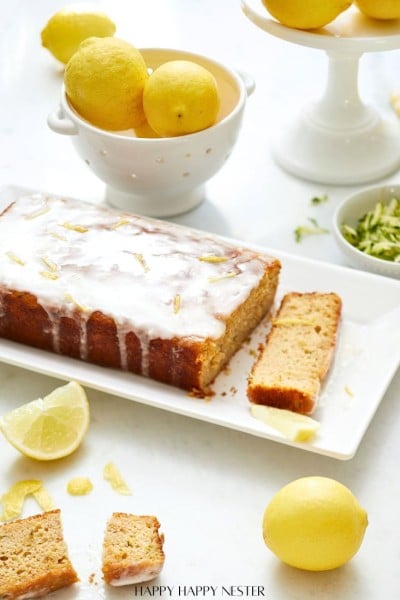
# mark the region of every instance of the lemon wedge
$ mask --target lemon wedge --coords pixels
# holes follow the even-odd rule
[[[252,404],[250,410],[252,416],[280,432],[289,440],[297,442],[311,440],[316,434],[320,425],[317,421],[310,417],[284,409],[261,405]]]
[[[8,441],[25,456],[39,460],[46,461],[58,459],[69,455],[79,447],[88,429],[90,419],[89,404],[84,390],[78,383],[73,381],[56,389],[44,398],[40,398],[21,406],[7,414],[0,421],[0,429]]]

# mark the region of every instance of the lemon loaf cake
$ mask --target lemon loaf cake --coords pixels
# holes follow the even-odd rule
[[[173,224],[135,215],[118,213],[102,206],[41,194],[32,194],[10,201],[0,199],[0,336],[50,351],[110,367],[120,368],[189,390],[207,391],[211,382],[270,308],[274,299],[280,268],[278,260],[235,245],[216,237]]]
[[[105,582],[113,586],[121,586],[148,581],[158,576],[163,567],[165,557],[163,549],[164,536],[159,534],[160,524],[155,516],[140,516],[119,512],[113,514],[107,523],[103,545],[103,560],[102,569]]]
[[[36,598],[72,584],[78,581],[77,575],[68,557],[67,548],[63,538],[60,511],[55,510],[23,519],[14,520],[0,526],[0,598],[4,600]]]
[[[336,344],[337,332],[341,311],[341,299],[334,293],[293,293],[285,294],[273,323],[265,345],[262,349],[249,377],[248,388],[248,398],[253,402],[291,410],[302,413],[311,413],[315,407],[322,382],[329,368]]]

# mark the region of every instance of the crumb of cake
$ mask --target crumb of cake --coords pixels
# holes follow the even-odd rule
[[[264,351],[265,345],[264,343],[259,343],[257,347],[257,351],[258,353],[262,353]]]
[[[211,401],[211,400],[215,395],[215,391],[209,388],[207,392],[194,388],[186,394],[190,397],[201,399],[207,401]]]
[[[251,357],[255,357],[257,356],[257,352],[254,348],[250,348],[249,350],[249,354]]]
[[[91,573],[88,578],[88,581],[90,585],[97,585],[97,583],[95,579],[96,578],[96,574],[95,573]]]
[[[238,392],[236,391],[238,391],[236,387],[232,386],[230,389],[231,394],[234,395]]]
[[[122,495],[131,495],[132,493],[123,478],[120,472],[114,463],[110,462],[105,465],[103,471],[103,475],[104,479],[110,483],[112,488],[118,493]]]
[[[90,493],[93,489],[93,485],[89,478],[83,477],[75,477],[68,482],[67,486],[67,490],[70,495],[86,495]]]
[[[205,399],[206,397],[206,396],[205,392],[195,389],[193,389],[189,391],[187,395],[190,397],[202,399]]]

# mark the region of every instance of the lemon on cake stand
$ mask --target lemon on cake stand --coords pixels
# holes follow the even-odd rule
[[[376,108],[365,104],[360,98],[358,88],[358,70],[360,57],[367,52],[389,51],[400,48],[400,20],[380,21],[367,18],[353,6],[329,24],[318,30],[302,30],[286,27],[271,17],[260,0],[241,0],[242,10],[249,20],[269,34],[291,43],[325,51],[328,58],[328,81],[321,99],[305,107],[274,144],[273,153],[277,163],[290,173],[308,180],[329,184],[361,184],[390,175],[400,167],[400,126],[397,120],[384,119]]]

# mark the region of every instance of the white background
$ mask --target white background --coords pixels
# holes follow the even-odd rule
[[[81,576],[81,585],[54,595],[59,599],[134,598],[132,589],[105,591],[98,568],[103,524],[113,510],[157,514],[166,537],[166,563],[158,585],[183,586],[219,585],[216,597],[223,597],[221,585],[261,585],[268,600],[331,599],[394,600],[400,597],[399,486],[398,468],[400,417],[398,409],[400,377],[397,373],[353,460],[342,462],[125,400],[88,390],[92,414],[91,426],[83,447],[71,457],[55,464],[39,464],[23,458],[0,439],[0,494],[18,479],[42,478],[62,512],[71,557]],[[220,172],[207,185],[207,200],[193,212],[176,218],[177,222],[324,261],[345,264],[330,234],[308,238],[298,245],[292,231],[313,216],[324,227],[331,228],[331,216],[339,201],[356,188],[330,187],[299,180],[281,171],[271,160],[271,144],[281,125],[323,92],[327,62],[323,52],[299,47],[271,37],[246,20],[237,1],[185,0],[113,1],[97,3],[117,22],[117,35],[140,47],[173,47],[206,54],[252,75],[258,88],[248,102],[241,133],[233,154]],[[40,32],[50,16],[65,3],[54,0],[0,0],[0,185],[16,184],[99,202],[105,189],[74,152],[71,141],[48,130],[46,116],[58,105],[63,69],[40,44]],[[262,514],[268,501],[279,488],[291,480],[306,475],[332,476],[351,488],[368,512],[369,524],[362,548],[352,562],[337,571],[316,574],[298,571],[280,564],[264,545],[261,533]],[[400,87],[400,51],[363,55],[360,66],[360,92],[364,100],[378,106],[381,112],[393,118],[388,95]],[[0,367],[0,404],[2,413],[51,390],[62,382],[5,365]],[[110,459],[120,467],[134,494],[130,497],[119,497],[102,481],[101,470]],[[87,497],[71,498],[64,489],[69,479],[77,474],[91,477],[95,490]],[[311,196],[328,193],[329,202],[317,207],[310,206]],[[27,503],[25,515],[35,511],[34,503]],[[395,173],[385,181],[399,182]]]

